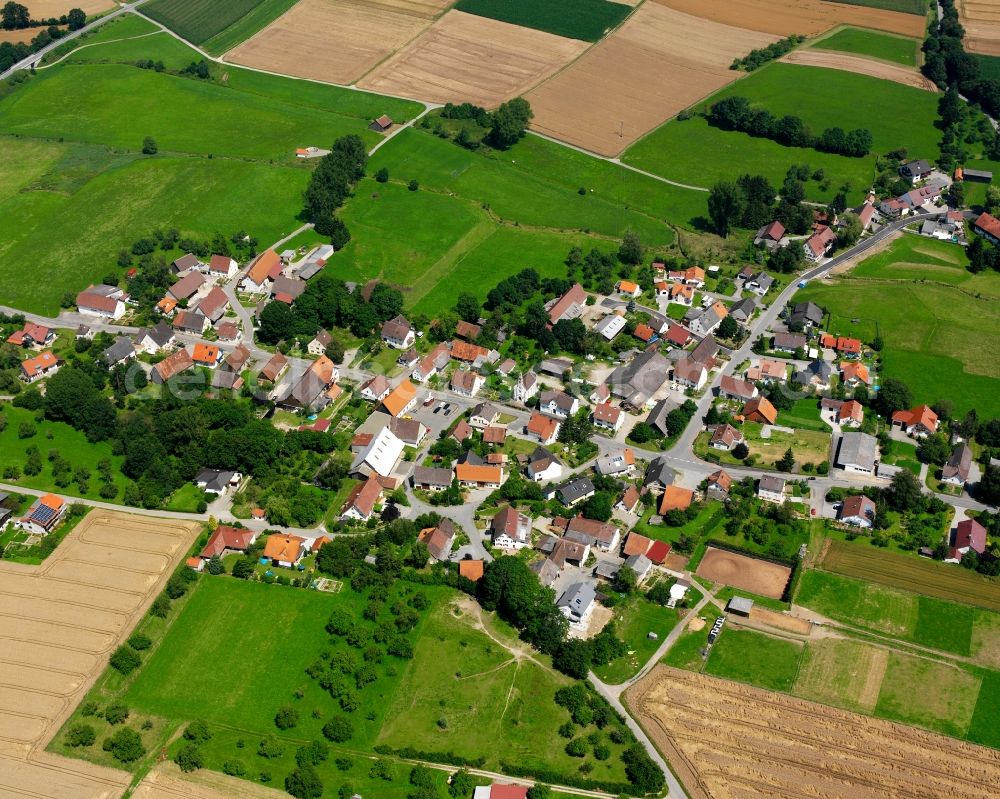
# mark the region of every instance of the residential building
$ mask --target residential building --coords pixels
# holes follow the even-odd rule
[[[30,322],[26,322],[21,329],[11,334],[5,341],[10,344],[27,348],[39,348],[51,345],[55,341],[56,335],[55,331],[47,327]],[[87,337],[92,338],[92,335]]]
[[[749,381],[756,382],[760,381],[768,383],[779,382],[786,382],[788,366],[787,362],[763,358],[757,364],[747,370],[746,376]]]
[[[994,244],[1000,243],[1000,220],[988,213],[981,213],[975,220],[973,224],[974,231],[981,235]]]
[[[710,439],[709,444],[712,448],[724,451],[731,451],[736,444],[743,442],[744,438],[740,430],[728,424],[719,424],[715,428]]]
[[[815,303],[810,301],[798,303],[794,306],[788,319],[789,325],[800,325],[807,328],[821,325],[825,315],[823,309]]]
[[[876,513],[876,507],[875,502],[865,495],[860,494],[848,496],[843,499],[837,512],[837,519],[845,524],[868,529],[873,526]]]
[[[490,528],[493,545],[498,548],[519,550],[531,544],[532,530],[531,518],[525,514],[519,513],[515,507],[509,506],[500,511],[493,517]]]
[[[905,163],[899,167],[899,174],[914,184],[929,177],[933,171],[929,162],[923,159],[919,159]]]
[[[841,437],[835,462],[837,466],[851,473],[867,475],[874,475],[878,466],[879,455],[877,439],[873,436],[862,432],[846,432]]]
[[[405,379],[382,399],[382,405],[390,415],[397,417],[404,415],[414,408],[417,402],[417,388],[407,379]]]
[[[575,414],[579,408],[579,399],[561,390],[547,390],[542,392],[540,399],[539,410],[548,415],[563,420]]]
[[[136,339],[136,345],[140,351],[150,355],[156,355],[162,350],[172,347],[176,342],[173,329],[161,320],[155,326],[143,330]]]
[[[387,421],[388,429],[407,446],[415,447],[419,447],[425,438],[429,430],[426,426],[416,419],[412,419],[389,417]]]
[[[193,253],[188,253],[172,261],[172,267],[174,272],[179,274],[190,270],[203,271],[208,267]]]
[[[656,430],[661,436],[668,436],[670,433],[667,423],[667,415],[678,406],[675,402],[667,399],[657,400],[644,421]]]
[[[100,356],[105,365],[112,368],[136,357],[136,353],[132,340],[127,336],[118,336],[113,345],[105,350]]]
[[[609,402],[605,402],[594,407],[592,414],[592,420],[595,427],[616,432],[620,429],[625,419],[625,415],[621,408],[612,406]]]
[[[644,408],[649,400],[661,389],[668,379],[672,363],[656,350],[640,353],[630,363],[617,367],[607,379],[613,395],[620,398],[629,406],[637,409]]]
[[[28,509],[24,516],[15,522],[15,527],[33,534],[44,535],[52,531],[63,517],[68,507],[64,500],[57,496],[50,493],[37,498]]]
[[[485,379],[479,373],[461,369],[456,369],[452,374],[450,382],[450,387],[453,392],[460,395],[470,397],[475,396],[485,383]]]
[[[464,419],[460,419],[451,431],[450,436],[456,441],[461,444],[467,439],[472,438],[473,430],[470,424]]]
[[[458,321],[455,330],[455,335],[468,341],[473,342],[481,335],[482,329],[480,325],[469,322],[463,319]]]
[[[676,271],[669,271],[667,274],[667,279],[676,282],[681,282],[687,285],[691,285],[699,288],[703,286],[705,281],[705,272],[701,267],[693,266],[684,270]]]
[[[591,497],[595,492],[595,488],[591,480],[585,477],[578,477],[545,491],[546,499],[555,496],[566,506],[571,507]]]
[[[261,370],[258,376],[260,380],[267,381],[273,384],[277,383],[287,368],[288,362],[284,355],[279,352],[275,354]]]
[[[632,485],[628,485],[625,490],[621,498],[616,505],[616,509],[629,513],[635,513],[641,500],[641,496],[636,488]]]
[[[827,255],[834,245],[837,237],[836,234],[830,227],[822,226],[805,241],[803,248],[807,259],[811,261],[817,262]]]
[[[937,432],[938,422],[938,416],[928,405],[921,405],[908,410],[899,410],[893,413],[891,419],[892,427],[899,429],[907,435],[916,438],[922,438]]]
[[[126,310],[124,293],[116,287],[102,286],[92,286],[76,296],[76,304],[79,312],[90,315],[115,320],[121,318]]]
[[[283,267],[280,257],[273,249],[267,249],[258,256],[242,280],[241,285],[244,291],[253,294],[263,294],[267,293],[272,282],[281,274]]]
[[[757,494],[760,499],[774,503],[783,504],[785,500],[785,479],[770,475],[765,475],[758,479]]]
[[[213,254],[208,265],[208,272],[210,276],[217,278],[228,279],[234,277],[238,270],[238,265],[236,261],[229,256]]]
[[[557,439],[561,423],[557,418],[550,417],[538,412],[533,412],[525,429],[526,434],[544,445],[553,444]]]
[[[450,352],[446,343],[442,342],[421,359],[413,369],[411,373],[411,379],[420,383],[425,382],[443,370],[450,361]]]
[[[968,443],[963,441],[955,447],[951,456],[942,469],[942,482],[961,487],[968,481],[972,460],[972,451]]]
[[[833,373],[833,367],[825,360],[817,359],[810,362],[804,369],[794,372],[792,376],[792,381],[802,386],[812,386],[818,389],[824,390],[829,387],[831,378]]]
[[[743,288],[751,292],[760,297],[764,297],[774,284],[774,278],[764,271],[758,271],[746,277],[744,281]]]
[[[684,359],[677,362],[674,367],[673,377],[674,383],[681,387],[690,389],[696,391],[704,387],[707,381],[708,374],[703,364],[688,359]]]
[[[458,463],[455,468],[455,475],[460,485],[472,488],[486,488],[495,489],[500,487],[504,480],[504,471],[502,466],[482,465],[467,463]]]
[[[606,383],[600,383],[594,388],[589,397],[590,402],[595,405],[606,403],[611,400],[611,394],[610,389]]]
[[[680,324],[670,323],[664,335],[665,340],[674,346],[681,348],[685,347],[691,340],[691,335],[689,331]]]
[[[575,319],[580,317],[586,304],[587,295],[580,283],[575,283],[571,288],[548,308],[550,323],[554,325],[564,319]]]
[[[807,339],[805,335],[797,333],[784,333],[781,332],[773,334],[772,346],[774,350],[790,353],[792,353],[801,348],[805,348],[807,343]]]
[[[721,469],[712,474],[707,478],[706,491],[706,498],[713,499],[725,502],[728,498],[730,489],[732,485],[732,477],[725,470]]]
[[[528,456],[527,471],[529,478],[536,482],[548,482],[559,479],[562,475],[563,469],[562,464],[556,456],[543,447],[539,446]]]
[[[626,447],[623,451],[610,454],[598,458],[594,467],[596,472],[603,476],[618,476],[631,473],[635,466],[635,459],[633,450]]]
[[[862,349],[862,343],[859,339],[847,337],[838,337],[835,346],[836,351],[842,355],[853,359],[860,358]]]
[[[642,291],[637,283],[627,280],[618,280],[615,291],[620,295],[633,298],[641,296]]]
[[[449,560],[457,533],[454,523],[450,519],[442,518],[435,527],[427,528],[420,531],[417,538],[426,545],[430,556],[434,561],[443,562]]]
[[[434,492],[445,490],[451,486],[454,476],[451,468],[427,467],[416,465],[410,479],[413,488]]]
[[[199,272],[190,272],[172,285],[167,291],[167,295],[177,301],[188,300],[197,294],[198,292],[206,282],[205,277]]]
[[[184,371],[193,367],[193,361],[187,349],[182,347],[173,353],[165,359],[154,365],[150,375],[153,383],[158,384],[162,384]]]
[[[963,519],[951,533],[949,557],[945,560],[952,562],[959,562],[963,556],[970,551],[980,555],[984,552],[986,547],[987,531],[985,527],[975,519]]]
[[[345,520],[353,520],[365,522],[372,517],[375,508],[381,497],[382,487],[375,474],[369,476],[365,482],[357,484],[350,493],[341,511],[341,518]]]
[[[203,560],[208,560],[214,557],[221,558],[228,554],[239,552],[245,552],[255,541],[258,536],[258,532],[245,528],[238,528],[227,525],[219,525],[211,535],[206,545],[198,556]]]
[[[351,466],[351,473],[366,476],[376,474],[387,478],[399,462],[405,447],[404,442],[399,438],[386,426],[373,435],[369,443],[360,450]]]
[[[207,317],[202,314],[198,308],[191,310],[186,310],[178,311],[175,316],[172,323],[173,328],[177,331],[194,335],[201,335],[210,326],[210,322]]]
[[[643,486],[652,489],[664,489],[672,484],[676,478],[676,473],[672,467],[670,467],[665,456],[662,455],[649,462],[643,480]]]
[[[697,335],[706,336],[715,330],[724,318],[728,315],[728,311],[724,304],[720,302],[715,302],[696,317],[690,322],[689,327],[692,332]]]
[[[407,319],[400,314],[382,324],[381,337],[384,342],[391,347],[398,349],[406,349],[412,346],[415,341],[415,333]]]
[[[55,374],[63,363],[50,351],[46,350],[21,362],[21,380],[28,383],[32,383]]]
[[[221,363],[223,355],[221,349],[216,345],[199,342],[194,345],[191,357],[194,364],[213,369]]]
[[[744,404],[741,414],[747,421],[758,422],[763,424],[772,425],[776,422],[778,412],[767,398],[763,396],[758,396]]]
[[[306,540],[298,536],[285,534],[271,534],[266,541],[262,556],[271,560],[272,564],[288,568],[293,568],[297,566],[307,551]]]
[[[196,309],[209,320],[213,324],[221,319],[229,305],[228,297],[220,287],[214,286],[199,302]]]
[[[867,366],[863,363],[859,361],[845,361],[840,363],[841,378],[842,382],[846,387],[853,388],[859,385],[867,386],[871,385],[871,380]]]
[[[779,221],[773,221],[773,222],[759,229],[755,235],[754,242],[755,246],[762,246],[770,250],[773,250],[783,246],[787,243],[785,226]]]
[[[752,383],[744,381],[729,375],[724,375],[721,379],[719,387],[719,394],[721,397],[744,401],[748,401],[758,396],[758,388]]]
[[[673,510],[686,510],[692,503],[694,499],[694,492],[688,489],[673,485],[669,485],[664,488],[659,507],[659,512],[661,516]]]
[[[745,324],[752,319],[757,307],[756,301],[751,297],[747,297],[740,300],[729,309],[729,313],[737,322]]]
[[[652,561],[644,554],[636,554],[628,556],[625,560],[624,565],[628,567],[634,572],[637,579],[637,583],[641,584],[648,575],[652,567]]]
[[[329,332],[323,329],[319,329],[307,346],[307,351],[314,356],[324,355],[328,347],[334,341]]]
[[[226,492],[229,488],[236,487],[242,479],[242,474],[234,471],[213,469],[202,469],[195,478],[194,483],[201,491],[218,496]]]
[[[572,585],[566,590],[557,602],[557,607],[569,621],[571,627],[578,629],[586,628],[596,603],[596,593],[593,586],[589,583],[578,582]]]

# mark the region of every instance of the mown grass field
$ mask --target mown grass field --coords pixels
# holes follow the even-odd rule
[[[933,729],[955,737],[965,737],[977,703],[980,685],[979,677],[967,670],[957,666],[893,652],[890,656],[875,711],[875,715]]]
[[[712,649],[705,670],[709,674],[755,685],[770,690],[789,692],[795,683],[803,650],[802,643],[776,638],[753,630],[731,628],[723,632]]]
[[[886,552],[872,553],[859,546],[834,540],[821,565],[825,570],[940,599],[974,605],[994,611],[1000,611],[1000,583],[970,570],[952,568],[953,564],[945,564],[911,555],[901,555]]]
[[[924,15],[927,11],[927,0],[833,0],[831,1],[851,5],[855,5],[919,15]]]
[[[762,427],[761,423],[747,422],[742,425],[741,429],[751,455],[756,455],[758,459],[757,463],[759,467],[770,468],[785,455],[786,451],[791,448],[795,457],[796,469],[800,471],[803,465],[808,463],[816,465],[828,460],[831,440],[831,431],[822,432],[818,429],[796,429],[791,433],[785,431],[771,429],[768,439],[761,436]],[[714,449],[709,446],[710,433],[700,433],[695,443],[695,450],[700,456],[713,455],[720,463],[737,465],[743,463],[730,452]],[[812,426],[820,428],[815,422],[808,422]],[[779,417],[778,424],[784,424]]]
[[[1000,396],[997,391],[1000,364],[983,344],[1000,336],[1000,313],[993,298],[980,297],[946,285],[916,282],[853,281],[848,279],[812,284],[796,294],[797,301],[812,300],[832,313],[830,333],[848,335],[870,342],[878,332],[885,344],[881,377],[902,379],[911,389],[916,401],[932,403],[942,398],[954,400],[956,414],[963,414],[972,407],[987,418],[1000,414]]]
[[[636,597],[620,609],[616,608],[614,619],[617,634],[626,643],[631,654],[627,654],[605,665],[597,667],[593,670],[601,680],[610,684],[621,684],[636,674],[655,652],[666,636],[676,625],[684,612],[665,608],[649,601],[642,597]],[[658,636],[654,639],[648,638],[651,631]]]
[[[851,27],[846,27],[817,42],[813,47],[820,49],[837,51],[886,60],[906,66],[916,66],[919,42],[914,39],[866,29]]]
[[[451,752],[470,758],[486,756],[488,769],[497,769],[501,761],[574,774],[583,761],[592,765],[588,778],[621,781],[625,775],[619,755],[622,747],[612,744],[612,757],[601,762],[592,757],[572,758],[563,751],[567,741],[554,731],[569,718],[567,712],[554,701],[555,690],[571,681],[552,670],[542,656],[536,655],[530,660],[519,657],[525,649],[511,629],[485,616],[488,633],[476,627],[476,620],[462,610],[458,616],[452,603],[440,603],[429,617],[413,658],[401,680],[392,712],[388,715],[376,742],[398,748],[409,746],[426,751]]]
[[[144,13],[166,26],[188,41],[199,45],[206,44],[205,50],[214,54],[221,53],[252,35],[282,14],[293,5],[295,0],[154,0],[143,7]]]
[[[683,183],[708,187],[720,180],[733,180],[745,172],[765,175],[779,187],[790,164],[809,164],[813,170],[824,169],[826,191],[819,182],[809,181],[805,189],[810,200],[827,201],[849,183],[848,202],[859,201],[874,177],[874,153],[906,147],[912,152],[930,152],[932,159],[938,151],[939,132],[934,128],[937,98],[931,93],[895,83],[843,71],[773,62],[698,104],[700,110],[725,97],[739,95],[779,117],[789,113],[801,117],[816,135],[829,126],[869,128],[873,137],[873,154],[861,159],[821,153],[813,149],[784,147],[772,141],[711,128],[702,117],[669,121],[627,150],[621,158],[627,163]]]
[[[530,0],[460,0],[455,6],[457,10],[551,33],[569,38],[593,42],[601,39],[606,30],[616,26],[631,12],[632,8],[624,4],[599,0],[547,0],[541,3]]]
[[[967,270],[968,262],[964,247],[952,243],[915,235],[904,234],[899,236],[889,247],[861,261],[852,271],[854,276],[890,280],[926,280],[956,285],[972,290],[1000,291],[1000,282],[995,275],[987,273],[973,274]]]

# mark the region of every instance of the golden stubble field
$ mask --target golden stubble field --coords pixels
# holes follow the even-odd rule
[[[742,73],[728,69],[734,58],[776,40],[777,36],[722,24],[648,1],[618,29],[564,70],[527,93],[535,114],[532,127],[543,133],[603,155],[617,155],[631,143],[683,109],[737,79]]]
[[[74,8],[81,8],[88,16],[114,8],[117,4],[111,0],[17,0],[21,4],[28,8],[31,18],[36,19],[46,19],[54,17],[58,18]]]
[[[1000,795],[1000,752],[916,729],[694,673],[673,669],[660,665],[627,693],[628,704],[682,781],[692,799],[746,799],[804,797],[847,799],[988,799]]]
[[[811,48],[800,48],[783,57],[782,62],[802,65],[843,70],[876,78],[892,81],[927,91],[936,92],[937,88],[933,82],[926,78],[916,69],[873,59],[832,51],[819,50]]]
[[[105,667],[112,651],[132,630],[201,529],[197,523],[165,520],[94,509],[39,568],[0,560],[0,796],[28,796],[44,799],[86,799],[118,796],[129,781],[128,774],[41,752]]]
[[[958,0],[961,22],[966,32],[964,41],[967,51],[987,55],[1000,56],[1000,5],[994,0]]]
[[[286,13],[248,40],[228,52],[225,61],[294,76],[341,84],[352,83],[423,32],[450,4],[449,0],[377,0],[301,0]]]
[[[360,87],[377,92],[435,102],[471,102],[486,107],[493,107],[506,100],[524,93],[584,52],[588,43],[453,10],[442,17],[412,42],[357,82]]]

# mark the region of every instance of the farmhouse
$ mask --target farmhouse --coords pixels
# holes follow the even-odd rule
[[[942,482],[961,487],[968,481],[972,460],[972,451],[967,442],[963,442],[955,447],[951,456],[942,469]]]
[[[238,552],[245,552],[252,543],[257,539],[258,533],[250,529],[233,527],[228,525],[219,525],[212,534],[199,556],[202,560],[208,560],[214,557],[222,557],[228,554]]]
[[[963,555],[971,551],[981,555],[985,551],[986,545],[987,532],[984,526],[974,519],[965,519],[957,524],[956,528],[952,531],[949,543],[951,547],[947,561],[952,562],[959,562]]]
[[[262,556],[269,559],[276,565],[289,568],[297,566],[306,552],[306,539],[293,535],[271,534],[266,541]]]
[[[274,355],[261,370],[258,375],[259,379],[273,383],[277,382],[283,374],[287,367],[288,362],[284,355],[279,352]]]
[[[674,382],[679,386],[691,389],[697,391],[704,387],[707,381],[708,373],[703,365],[690,359],[684,359],[677,362],[674,367],[673,378]]]
[[[899,429],[906,434],[915,438],[922,438],[937,432],[938,416],[928,405],[921,405],[909,410],[898,410],[893,413],[891,419],[892,427]]]
[[[279,274],[273,281],[270,290],[270,296],[276,301],[281,302],[287,305],[292,305],[304,292],[307,284],[302,280]]]
[[[785,500],[785,480],[776,476],[768,475],[764,475],[758,479],[757,495],[760,499],[774,503],[783,504]]]
[[[459,361],[471,364],[477,367],[486,361],[490,355],[490,351],[483,347],[467,342],[459,340],[454,340],[451,345],[451,357]]]
[[[774,425],[777,418],[777,411],[768,399],[762,396],[758,396],[747,402],[743,407],[741,414],[746,420],[769,425]]]
[[[176,340],[172,328],[161,320],[154,327],[143,330],[136,339],[136,345],[140,351],[153,356],[162,350],[173,346]]]
[[[819,261],[831,250],[836,240],[836,233],[829,227],[823,226],[816,232],[807,239],[803,246],[804,251],[807,258],[812,261]]]
[[[411,373],[411,378],[417,382],[425,382],[440,372],[450,362],[450,353],[447,344],[442,342],[437,345],[433,350],[422,358],[413,369]]]
[[[177,301],[187,300],[196,295],[206,281],[203,275],[198,272],[190,272],[172,285],[167,291],[167,295]]]
[[[562,474],[562,464],[556,456],[540,445],[529,455],[527,465],[527,473],[530,479],[536,482],[546,482],[560,478]]]
[[[193,361],[186,348],[182,347],[162,361],[155,365],[152,370],[151,375],[153,383],[158,384],[163,384],[180,373],[192,367]]]
[[[441,491],[450,487],[453,480],[453,473],[451,469],[438,467],[428,467],[416,465],[410,478],[413,488],[429,491]]]
[[[172,267],[174,272],[179,274],[191,270],[202,271],[207,267],[194,253],[188,253],[172,261]]]
[[[448,560],[456,537],[457,531],[452,521],[443,517],[435,527],[425,528],[418,533],[418,539],[426,545],[430,557],[437,562],[442,562]]]
[[[391,347],[398,349],[405,349],[410,347],[414,344],[415,338],[415,333],[407,319],[400,314],[382,324],[381,337],[384,342]]]
[[[899,174],[914,184],[928,177],[933,171],[931,166],[928,161],[921,159],[908,162],[899,167]]]
[[[629,363],[618,367],[610,374],[607,380],[614,395],[623,399],[626,404],[633,408],[643,408],[655,393],[659,391],[668,378],[670,371],[670,361],[655,350],[641,353]]]
[[[773,221],[773,222],[759,229],[755,235],[754,242],[755,246],[762,246],[770,250],[785,246],[787,240],[785,236],[786,230],[783,224],[779,221]]]
[[[179,311],[174,318],[172,324],[174,329],[184,333],[188,333],[196,335],[200,335],[210,326],[210,322],[199,309]]]
[[[616,476],[631,473],[635,465],[634,451],[630,448],[626,448],[621,452],[611,454],[598,458],[594,467],[596,472],[603,476]]]
[[[573,361],[565,358],[548,358],[541,361],[538,365],[538,371],[552,376],[561,379],[565,378],[567,374],[573,370],[574,365]]]
[[[372,516],[375,507],[381,497],[382,487],[375,475],[370,475],[366,481],[355,486],[349,495],[341,511],[341,518],[347,520],[355,520],[365,522]]]
[[[229,256],[213,254],[208,265],[208,274],[213,277],[228,279],[234,277],[238,270],[238,265],[236,261]]]
[[[367,444],[360,451],[356,456],[351,467],[351,473],[366,477],[376,474],[387,478],[399,462],[405,447],[404,442],[395,435],[388,426],[375,433]]]
[[[613,340],[626,326],[626,321],[623,316],[616,314],[610,314],[601,319],[594,327],[594,331],[609,341]]]
[[[867,496],[859,494],[845,497],[840,506],[837,513],[837,519],[843,523],[862,528],[872,528],[876,513],[876,503]]]
[[[994,244],[1000,243],[1000,221],[988,213],[983,213],[978,216],[973,224],[974,230]]]
[[[479,373],[457,368],[452,374],[450,382],[450,387],[453,392],[460,395],[470,397],[475,396],[480,390],[486,381]]]
[[[858,474],[871,475],[875,474],[878,464],[878,440],[870,434],[858,432],[847,432],[842,435],[840,441],[836,459],[836,465],[848,472]]]
[[[62,498],[50,493],[36,499],[22,518],[15,523],[15,527],[31,533],[44,535],[51,531],[63,517],[68,507]]]
[[[587,293],[579,283],[575,283],[571,288],[548,308],[550,323],[554,325],[564,319],[575,319],[580,317],[586,304]]]
[[[283,267],[280,257],[273,249],[268,249],[259,255],[244,277],[241,284],[242,288],[250,294],[266,294],[272,281],[281,274]]]
[[[551,562],[558,572],[562,570],[568,562],[580,568],[590,555],[590,548],[587,544],[565,538],[554,539],[550,536],[543,539],[539,544],[541,551],[549,553],[547,560]]]
[[[33,357],[21,362],[21,380],[28,383],[32,383],[56,373],[59,369],[62,363],[51,351],[46,350]]]
[[[515,549],[519,550],[531,544],[531,517],[520,513],[512,506],[508,506],[494,516],[491,523],[490,530],[494,546],[503,549]]]

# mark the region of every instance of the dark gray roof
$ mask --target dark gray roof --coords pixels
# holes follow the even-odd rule
[[[226,488],[233,477],[235,473],[231,471],[224,471],[213,469],[204,469],[196,476],[195,483],[206,483],[206,490],[220,492]]]
[[[811,382],[813,378],[819,378],[826,383],[832,375],[834,369],[828,362],[820,360],[813,360],[804,369],[794,372],[792,378],[793,382],[805,385]]]
[[[109,366],[113,366],[126,359],[134,356],[135,352],[132,340],[126,336],[118,336],[111,347],[107,348],[102,354],[101,357],[105,364]]]
[[[438,467],[426,467],[418,465],[414,467],[412,475],[412,480],[415,485],[427,485],[450,486],[453,479],[453,473],[451,469]]]
[[[663,435],[667,435],[666,418],[670,411],[678,407],[676,403],[670,400],[664,399],[657,401],[648,415],[645,421]]]
[[[670,370],[670,361],[657,351],[647,351],[640,354],[628,364],[618,367],[612,372],[607,381],[614,395],[628,400],[639,395],[649,398],[658,391],[666,381]]]
[[[765,475],[760,477],[758,483],[758,489],[760,490],[778,493],[783,491],[785,487],[785,480],[782,478],[770,475]]]
[[[585,477],[581,477],[569,481],[557,487],[555,490],[561,499],[566,504],[570,504],[594,492],[595,488],[591,480]]]
[[[148,337],[159,347],[164,347],[173,339],[174,333],[172,329],[167,323],[160,321],[157,325],[144,331],[141,337]]]
[[[793,308],[790,320],[794,322],[796,321],[809,322],[813,324],[818,325],[822,323],[824,316],[822,308],[814,303],[810,301],[796,304]]]
[[[750,318],[753,314],[756,308],[756,303],[753,297],[747,297],[734,304],[730,310],[730,315],[735,317],[740,316],[745,320]]]
[[[655,483],[665,486],[672,485],[676,475],[675,470],[669,466],[665,457],[660,456],[649,463],[647,467],[643,482],[643,485],[649,485]]]

